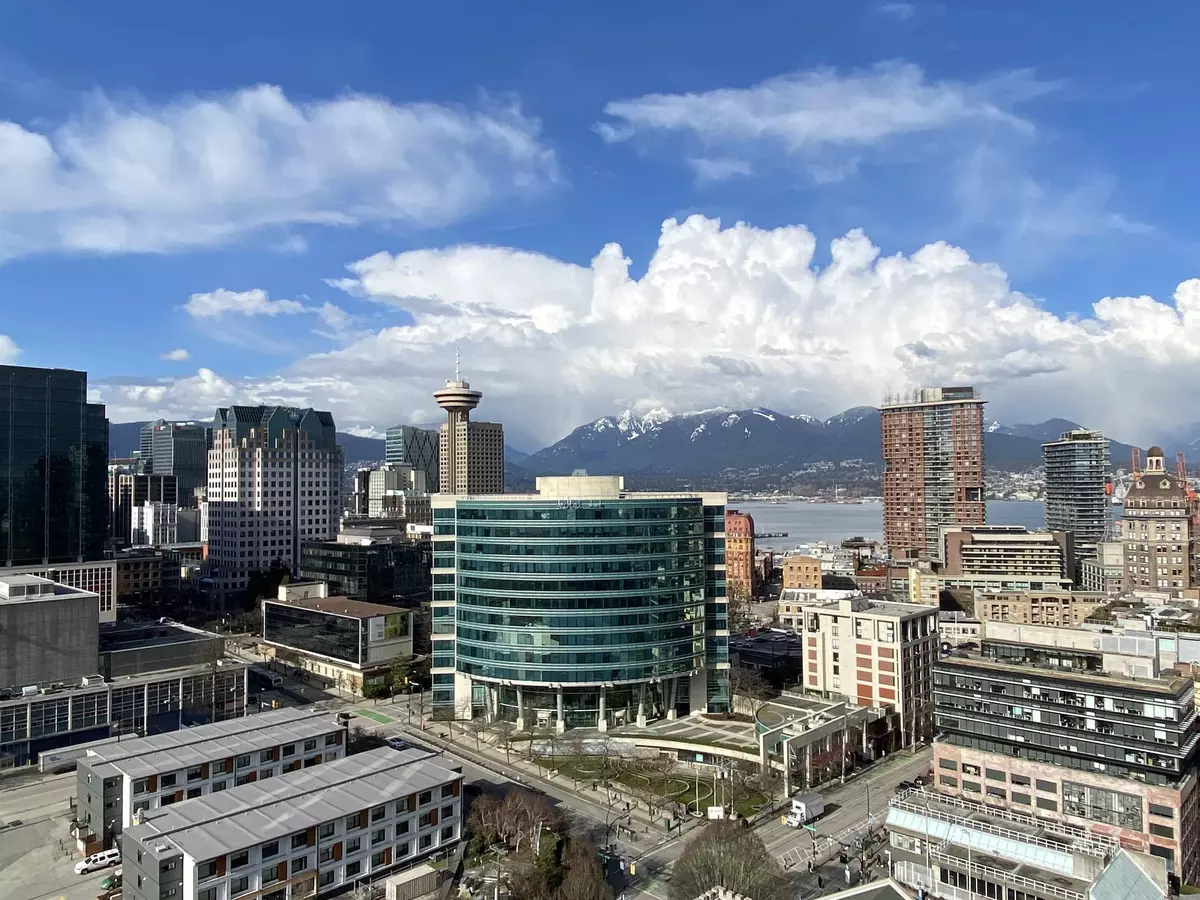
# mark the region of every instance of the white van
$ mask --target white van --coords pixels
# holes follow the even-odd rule
[[[74,869],[75,874],[85,874],[120,864],[121,860],[121,851],[117,848],[105,850],[87,857],[75,864]]]

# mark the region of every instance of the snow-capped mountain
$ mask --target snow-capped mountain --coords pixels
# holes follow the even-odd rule
[[[597,473],[687,476],[718,475],[723,472],[794,471],[814,462],[860,460],[869,465],[880,463],[880,420],[877,408],[855,407],[822,421],[809,415],[787,415],[765,407],[737,410],[723,408],[676,414],[660,409],[641,415],[629,410],[578,427],[565,438],[525,459],[521,466],[533,474],[564,474],[581,467]],[[1041,443],[1077,426],[1062,418],[1038,424],[1007,426],[994,422],[985,427],[985,458],[990,468],[1025,469],[1041,462]],[[1114,442],[1111,449],[1114,460],[1128,458],[1127,446]]]

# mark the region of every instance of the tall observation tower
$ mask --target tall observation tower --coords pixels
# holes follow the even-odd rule
[[[439,458],[439,489],[441,493],[462,494],[503,493],[503,432],[500,424],[470,421],[470,412],[477,407],[483,396],[482,391],[472,390],[469,383],[461,378],[459,354],[456,350],[454,378],[433,395],[439,406],[447,412],[447,422],[440,427]]]

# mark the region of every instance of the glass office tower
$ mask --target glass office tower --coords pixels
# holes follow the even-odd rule
[[[0,365],[0,566],[18,566],[102,560],[107,530],[108,505],[107,490],[108,427],[104,405],[88,403],[86,372]]]
[[[668,494],[624,492],[620,477],[540,477],[536,494],[434,497],[433,640],[433,707],[445,716],[502,718],[524,727],[609,727],[683,715],[696,711],[728,711],[728,647],[724,563],[724,494]]]

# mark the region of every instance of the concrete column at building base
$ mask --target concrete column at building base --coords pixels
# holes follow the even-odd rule
[[[607,732],[608,728],[606,709],[606,690],[602,685],[599,692],[599,710],[597,724],[597,730],[602,733]]]
[[[646,687],[644,683],[639,687],[639,697],[636,722],[638,728],[645,728],[647,724],[647,719],[645,711],[645,693]]]
[[[556,720],[556,731],[559,733],[564,733],[566,729],[564,715],[564,692],[562,687],[558,687],[556,694],[557,711]]]
[[[526,725],[524,714],[523,693],[522,688],[518,686],[516,689],[516,722],[515,727],[518,732],[525,731]]]
[[[676,707],[677,703],[677,698],[678,678],[671,678],[668,684],[668,696],[666,717],[668,721],[675,721],[677,717]]]

